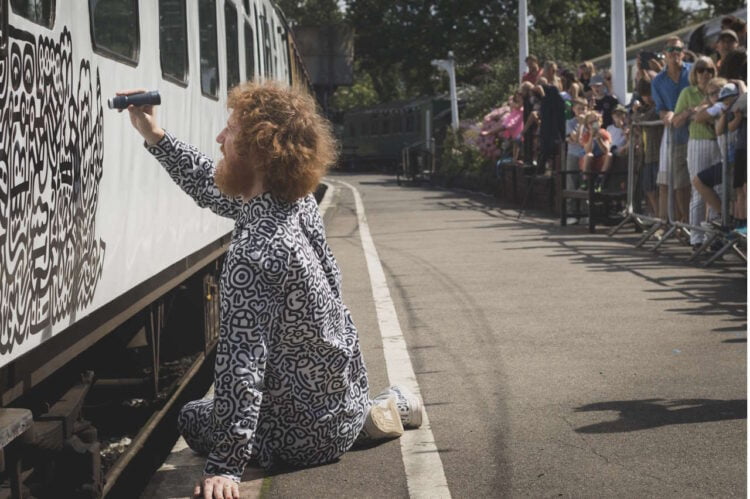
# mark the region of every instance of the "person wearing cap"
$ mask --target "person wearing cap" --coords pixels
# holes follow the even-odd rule
[[[730,29],[723,29],[719,35],[715,47],[718,54],[718,59],[716,63],[717,67],[721,67],[722,63],[730,52],[737,49],[739,45],[739,39],[736,33]]]
[[[735,149],[738,137],[738,132],[744,117],[742,112],[734,106],[738,98],[744,91],[741,83],[728,82],[723,78],[714,78],[708,84],[708,98],[711,105],[697,114],[694,121],[714,125],[722,160],[727,162],[730,169],[735,166],[734,182],[735,194],[738,188],[741,188],[745,180],[741,178],[737,181],[737,170],[746,175],[746,169],[739,165],[735,165],[736,158]],[[721,198],[714,189],[723,182],[723,163],[716,163],[701,172],[693,180],[693,185],[702,198],[717,215],[716,220],[721,213]],[[744,204],[740,196],[735,196],[739,204]]]
[[[659,168],[657,179],[657,184],[661,186],[667,186],[667,165],[672,164],[673,182],[671,188],[676,191],[674,220],[686,221],[690,196],[690,182],[687,170],[686,155],[688,136],[687,126],[681,127],[673,126],[674,110],[681,91],[690,86],[689,75],[692,65],[683,61],[683,55],[684,46],[682,40],[676,36],[668,37],[665,44],[666,62],[665,68],[655,76],[651,83],[651,95],[653,99],[658,113],[665,126],[660,147]],[[668,148],[668,137],[671,137],[672,148]],[[665,193],[664,189],[660,188],[660,192]]]
[[[720,154],[713,126],[698,122],[695,118],[698,113],[707,107],[708,85],[712,78],[716,77],[716,70],[713,62],[708,56],[700,56],[692,68],[689,77],[691,86],[682,91],[675,108],[674,125],[679,126],[689,123],[689,138],[687,150],[687,164],[692,184],[699,172],[720,161]],[[689,211],[689,223],[693,226],[698,226],[705,221],[705,203],[698,192],[694,188],[691,192]],[[690,236],[690,241],[693,246],[700,246],[705,238],[705,232],[693,230]]]
[[[538,58],[531,54],[526,57],[525,62],[528,68],[527,72],[523,74],[521,81],[524,82],[529,82],[536,85],[538,79],[542,72],[540,68]]]
[[[619,103],[618,99],[613,95],[609,94],[607,90],[605,78],[602,74],[596,74],[591,78],[590,85],[592,89],[593,101],[593,108],[601,114],[602,118],[602,125],[605,129],[613,123],[612,118],[612,112]]]

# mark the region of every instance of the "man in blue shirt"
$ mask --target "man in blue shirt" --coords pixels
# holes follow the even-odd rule
[[[660,185],[659,194],[659,214],[661,218],[667,218],[667,166],[670,159],[672,164],[672,188],[676,190],[674,220],[686,221],[690,195],[690,180],[687,168],[686,149],[688,138],[687,126],[672,128],[672,121],[676,104],[681,91],[690,85],[689,80],[689,75],[691,64],[683,62],[684,48],[682,40],[677,36],[667,38],[664,51],[666,55],[666,67],[652,81],[652,97],[655,102],[656,109],[665,126],[660,149],[659,172],[656,182]],[[667,147],[667,135],[672,132],[672,149],[671,154]]]

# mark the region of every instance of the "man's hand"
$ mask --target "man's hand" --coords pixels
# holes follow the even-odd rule
[[[224,476],[204,475],[195,487],[193,497],[205,499],[240,499],[238,483]]]
[[[665,112],[663,115],[662,119],[665,127],[670,127],[672,123],[672,119],[674,118],[674,112],[670,111]]]
[[[130,115],[131,124],[141,134],[148,145],[156,144],[165,134],[164,130],[158,126],[155,116],[155,110],[153,105],[137,106],[130,105],[127,109]],[[146,89],[133,89],[116,92],[116,96],[125,95],[129,95],[146,92]],[[122,113],[122,110],[117,111]]]

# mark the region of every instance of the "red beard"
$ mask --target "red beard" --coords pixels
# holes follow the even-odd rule
[[[219,190],[225,195],[229,197],[235,197],[247,195],[251,192],[255,184],[256,179],[255,170],[246,164],[241,163],[237,161],[230,163],[226,157],[219,161],[215,173],[215,183]]]

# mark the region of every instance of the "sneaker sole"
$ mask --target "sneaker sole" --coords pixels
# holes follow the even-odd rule
[[[396,402],[396,397],[392,396],[383,402],[377,403],[371,407],[364,425],[364,430],[368,437],[374,439],[395,438],[400,436],[404,433],[404,429]]]

